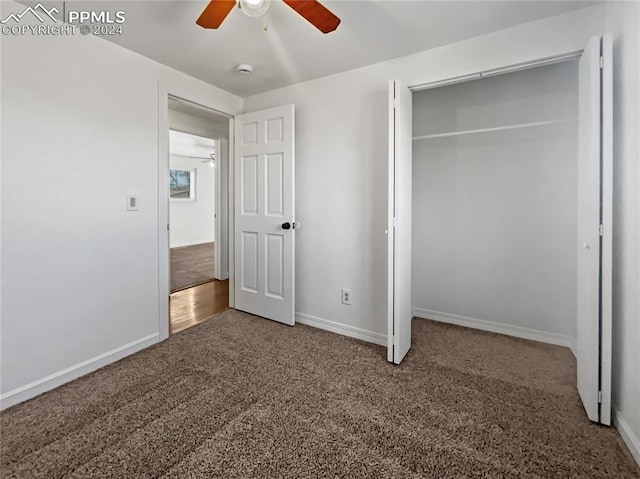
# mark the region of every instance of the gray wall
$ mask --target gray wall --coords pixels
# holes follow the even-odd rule
[[[569,343],[575,338],[576,258],[576,184],[577,122],[532,128],[414,141],[413,190],[413,308],[434,312],[509,325],[566,338]],[[577,117],[577,61],[566,63],[415,93],[413,125],[414,136]]]

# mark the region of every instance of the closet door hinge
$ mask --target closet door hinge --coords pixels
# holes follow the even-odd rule
[[[602,402],[602,391],[598,391],[598,403],[601,404]]]
[[[603,230],[603,226],[604,225],[600,224],[598,229],[599,235],[599,236],[603,236],[604,231]]]
[[[604,60],[603,56],[600,56],[600,68],[602,69],[604,66]]]

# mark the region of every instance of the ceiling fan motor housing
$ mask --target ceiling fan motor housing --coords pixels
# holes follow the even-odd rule
[[[266,13],[270,5],[270,0],[238,0],[238,7],[242,12],[248,16],[253,17],[260,17]]]

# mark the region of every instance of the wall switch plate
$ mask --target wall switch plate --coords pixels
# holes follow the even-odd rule
[[[351,305],[351,290],[349,289],[344,289],[343,287],[342,292],[342,304],[349,305]]]
[[[127,211],[138,211],[138,195],[127,195],[126,200],[127,198]]]

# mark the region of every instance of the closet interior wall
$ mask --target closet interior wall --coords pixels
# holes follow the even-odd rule
[[[573,344],[576,336],[576,251],[578,70],[576,60],[413,93],[413,216],[412,293],[415,316],[467,323],[504,325],[507,329],[536,332],[558,344]]]

